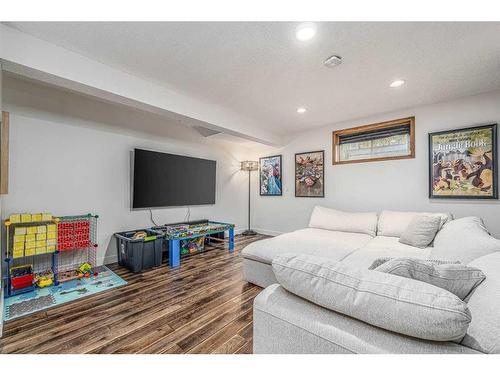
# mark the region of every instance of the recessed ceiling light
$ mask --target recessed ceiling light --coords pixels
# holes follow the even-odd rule
[[[311,39],[315,36],[316,32],[316,25],[313,23],[309,22],[305,22],[298,25],[296,29],[296,38],[301,41],[306,41]]]
[[[406,82],[405,80],[399,79],[398,80],[394,80],[390,85],[391,88],[396,88],[401,86],[405,84]]]
[[[303,114],[304,113],[308,110],[307,109],[303,107],[299,107],[298,109],[297,107],[297,113]]]

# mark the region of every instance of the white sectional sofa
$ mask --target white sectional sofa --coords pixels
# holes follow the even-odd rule
[[[491,311],[500,311],[500,241],[490,236],[480,218],[471,217],[454,220],[449,213],[426,213],[441,217],[441,228],[430,246],[424,249],[405,245],[399,242],[399,237],[414,217],[423,213],[384,211],[380,213],[348,213],[317,206],[313,211],[308,228],[299,230],[250,244],[242,251],[245,279],[266,289],[254,300],[254,353],[481,353],[500,352],[500,331],[500,315]],[[479,266],[485,263],[489,268],[486,281],[479,286],[469,302],[472,319],[469,329],[475,335],[467,335],[459,342],[443,342],[424,340],[388,331],[317,305],[290,292],[278,284],[272,268],[272,261],[277,256],[293,253],[316,256],[366,270],[379,257],[406,257],[460,261],[464,264],[478,262]],[[483,293],[496,293],[489,298]]]

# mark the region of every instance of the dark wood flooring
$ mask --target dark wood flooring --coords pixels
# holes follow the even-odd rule
[[[252,306],[254,298],[262,289],[243,280],[241,250],[248,244],[265,236],[248,237],[236,236],[234,254],[229,254],[226,241],[213,242],[204,253],[182,259],[181,268],[171,269],[164,263],[162,267],[138,274],[134,274],[116,264],[108,266],[127,281],[128,285],[91,296],[5,323],[3,336],[0,340],[0,353],[7,353],[252,353]]]

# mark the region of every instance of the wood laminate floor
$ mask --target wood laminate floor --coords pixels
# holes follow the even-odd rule
[[[171,269],[164,263],[162,267],[138,274],[134,274],[116,264],[108,266],[127,281],[128,285],[91,296],[5,323],[3,336],[0,340],[0,353],[252,353],[252,309],[253,299],[262,289],[243,280],[241,250],[248,244],[266,236],[259,235],[254,237],[235,236],[235,253],[228,253],[226,241],[213,242],[204,253],[182,259],[181,268]]]

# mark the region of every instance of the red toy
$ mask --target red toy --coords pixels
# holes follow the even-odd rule
[[[34,278],[32,264],[28,265],[24,265],[16,267],[12,267],[10,271],[11,273],[11,285],[12,289],[18,290],[33,286],[33,282]]]

